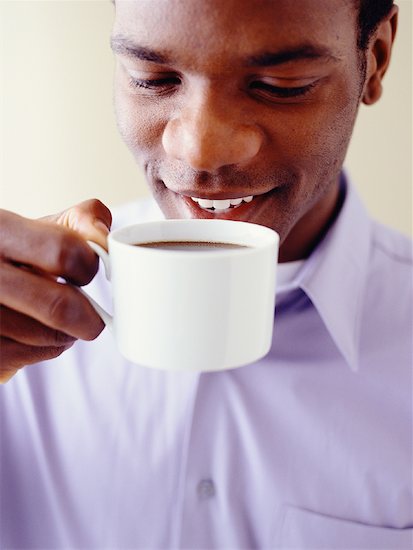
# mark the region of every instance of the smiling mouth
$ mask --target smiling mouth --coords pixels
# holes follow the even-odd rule
[[[198,204],[198,206],[204,210],[211,212],[219,212],[239,207],[243,202],[247,203],[251,202],[254,198],[254,196],[248,196],[244,197],[237,198],[219,199],[212,199],[196,197],[189,197],[192,201]]]

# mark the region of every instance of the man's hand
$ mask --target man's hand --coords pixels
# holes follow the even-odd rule
[[[98,258],[85,241],[92,240],[106,248],[106,237],[111,224],[111,212],[98,200],[89,200],[58,214],[37,220],[30,220],[4,210],[0,211],[0,383],[9,380],[21,367],[56,357],[73,345],[76,339],[92,340],[98,336],[104,327],[103,322],[84,296],[71,285],[61,284],[56,280],[60,277],[75,285],[81,286],[90,282],[98,270]]]

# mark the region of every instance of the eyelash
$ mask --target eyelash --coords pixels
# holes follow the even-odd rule
[[[170,91],[172,87],[180,83],[180,79],[176,77],[168,77],[160,79],[135,79],[130,76],[130,85],[135,88],[142,88],[148,90],[155,90],[159,93],[166,93]]]
[[[257,81],[250,84],[250,88],[261,91],[266,92],[280,98],[292,98],[306,95],[308,93],[313,89],[317,82],[313,82],[307,85],[299,87],[285,87],[287,88],[273,86],[263,82]]]
[[[264,82],[256,81],[250,84],[250,89],[262,91],[272,95],[277,98],[293,98],[307,95],[318,82],[313,82],[307,85],[299,87],[293,87],[287,88],[273,86]],[[142,88],[148,90],[156,91],[158,93],[167,93],[171,91],[172,87],[180,83],[180,79],[176,77],[172,77],[160,79],[135,79],[131,77],[130,80],[130,85],[134,88]]]

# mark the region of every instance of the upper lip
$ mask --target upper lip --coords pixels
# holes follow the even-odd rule
[[[180,193],[177,194],[180,194],[185,197],[194,198],[204,199],[211,200],[217,200],[232,199],[243,198],[249,196],[255,196],[250,193],[246,193],[242,195],[232,196],[220,194],[215,196],[208,196],[204,195],[200,196],[194,195],[184,195]]]
[[[197,198],[211,200],[233,199],[242,198],[249,196],[253,196],[255,197],[266,194],[274,190],[275,186],[269,189],[257,191],[253,191],[253,189],[240,190],[236,190],[228,186],[227,190],[214,190],[205,188],[205,191],[199,189],[190,190],[188,187],[181,190],[178,190],[172,186],[167,185],[164,180],[161,180],[162,184],[169,190],[181,196],[189,198]]]
[[[258,196],[266,193],[254,193],[250,191],[241,192],[233,193],[229,192],[205,193],[201,194],[198,192],[191,193],[174,191],[177,194],[189,198],[196,198],[212,200],[232,199],[243,198],[249,196]]]

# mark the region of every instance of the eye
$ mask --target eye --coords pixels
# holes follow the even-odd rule
[[[294,87],[282,87],[274,86],[265,82],[261,81],[253,81],[250,85],[250,89],[259,91],[264,93],[262,94],[275,98],[292,98],[301,97],[305,96],[311,92],[317,83],[318,82],[312,82],[304,86]]]
[[[144,89],[152,92],[155,94],[165,94],[172,91],[175,87],[181,83],[181,81],[178,77],[174,76],[168,76],[163,78],[151,79],[141,79],[130,77],[129,83],[131,87]]]

